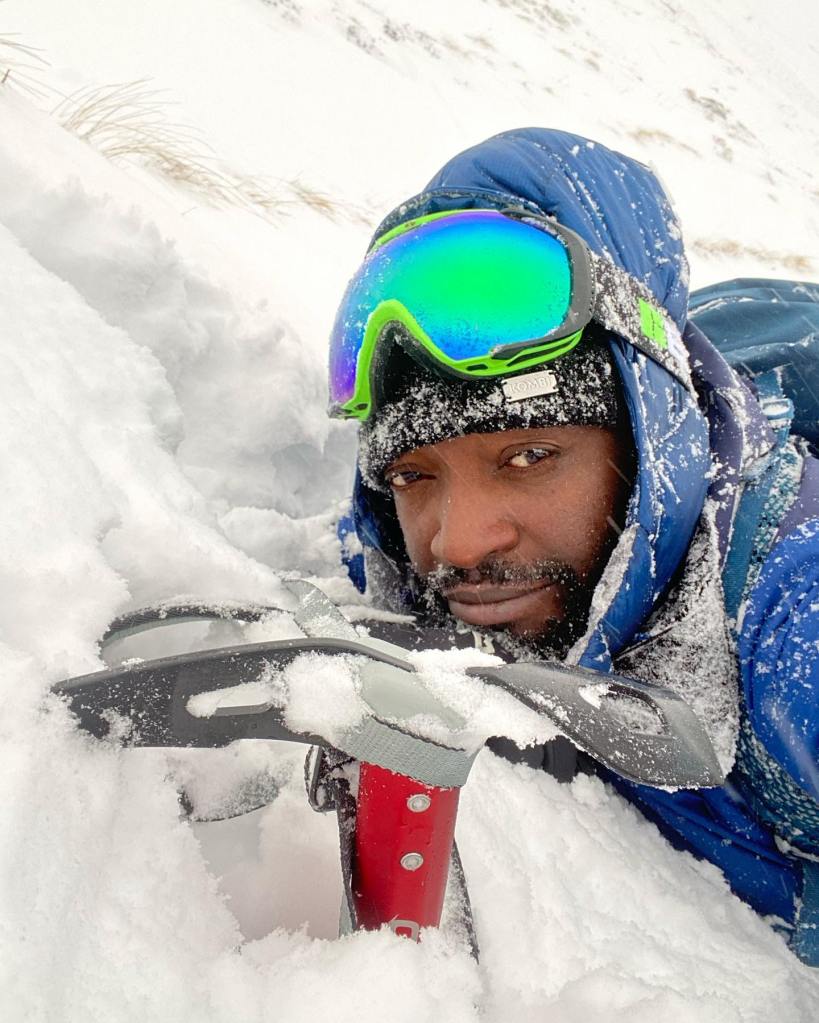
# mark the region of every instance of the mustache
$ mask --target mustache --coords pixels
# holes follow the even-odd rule
[[[528,564],[510,563],[497,558],[489,558],[471,569],[442,565],[422,577],[423,584],[429,592],[445,596],[446,592],[463,585],[473,586],[485,583],[497,586],[545,582],[551,584],[563,584],[571,589],[582,588],[583,583],[575,569],[565,562],[555,559],[544,559]]]

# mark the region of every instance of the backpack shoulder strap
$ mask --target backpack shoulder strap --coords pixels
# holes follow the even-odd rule
[[[740,616],[740,609],[752,588],[762,564],[773,544],[779,524],[798,494],[802,460],[789,438],[794,411],[792,402],[784,395],[776,371],[770,371],[755,378],[759,402],[776,437],[776,444],[762,469],[745,481],[734,520],[729,548],[722,574],[726,609],[729,619],[736,622]]]

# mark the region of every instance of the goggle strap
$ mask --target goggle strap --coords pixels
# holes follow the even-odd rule
[[[678,327],[647,287],[609,260],[589,251],[597,286],[595,295],[593,319],[607,329],[622,336],[637,349],[669,371],[689,390],[692,385],[688,357]]]

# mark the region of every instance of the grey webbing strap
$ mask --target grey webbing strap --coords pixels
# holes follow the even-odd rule
[[[409,671],[383,662],[367,660],[361,664],[362,696],[375,715],[345,733],[338,743],[339,747],[359,761],[371,763],[438,787],[460,787],[464,785],[477,753],[447,747],[414,736],[386,723],[391,720],[433,715],[452,728],[464,727],[465,722],[447,706],[420,687]],[[308,636],[350,639],[366,647],[367,639],[360,636],[328,597],[316,587],[303,580],[291,580],[286,585],[301,601],[294,616],[297,624]],[[394,647],[396,654],[406,654],[402,648]],[[389,644],[378,644],[382,652]]]
[[[360,726],[344,735],[340,743],[341,747],[357,760],[378,765],[396,773],[411,777],[428,785],[447,788],[462,787],[466,782],[476,754],[468,754],[464,751],[437,745],[426,739],[422,740],[371,717]]]
[[[284,586],[299,599],[299,604],[293,615],[295,622],[308,637],[324,637],[362,641],[353,626],[341,613],[338,607],[317,587],[303,579],[286,580]]]
[[[433,716],[452,729],[463,728],[465,720],[419,685],[414,674],[379,661],[367,661],[361,665],[362,696],[374,714],[345,734],[339,745],[356,758],[414,778],[427,784],[443,787],[459,787],[464,785],[477,753],[440,745],[389,725],[389,721]]]
[[[624,337],[639,351],[661,365],[688,389],[692,387],[688,356],[677,325],[647,287],[606,258],[590,251],[589,256],[599,285],[594,299],[593,318],[606,329]]]

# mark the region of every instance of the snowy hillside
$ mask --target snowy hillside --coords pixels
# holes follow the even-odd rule
[[[48,688],[60,678],[100,669],[98,639],[115,614],[179,594],[286,604],[279,574],[298,570],[346,605],[358,598],[340,571],[334,526],[353,477],[354,429],[325,419],[324,346],[336,303],[380,216],[413,192],[453,153],[501,129],[537,123],[584,133],[656,166],[674,198],[686,231],[694,286],[733,275],[819,278],[819,16],[809,0],[677,4],[666,0],[451,0],[76,0],[4,0],[0,5],[0,478],[0,1017],[6,1021],[405,1021],[675,1021],[808,1023],[816,1018],[819,978],[798,963],[768,926],[731,895],[718,872],[672,850],[636,812],[592,778],[565,785],[482,753],[465,790],[457,828],[482,950],[480,966],[447,928],[415,944],[378,932],[336,940],[340,888],[334,820],[310,812],[303,795],[301,748],[237,749],[193,756],[122,750],[82,737]],[[272,805],[235,821],[191,825],[179,816],[178,783],[206,789],[252,771],[268,771],[281,792]],[[283,614],[246,634],[255,640],[294,634]]]

